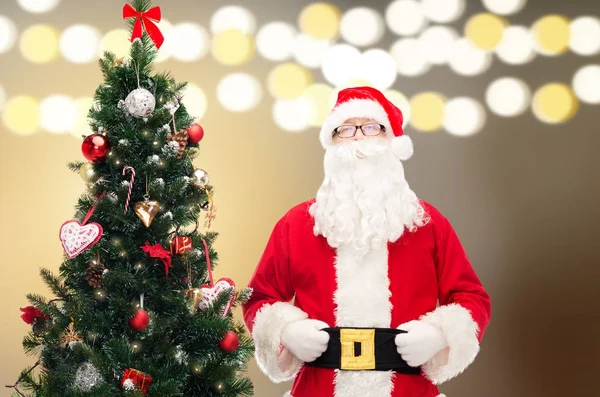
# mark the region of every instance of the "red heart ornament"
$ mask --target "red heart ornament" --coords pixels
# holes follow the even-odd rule
[[[235,283],[231,279],[227,278],[222,278],[215,283],[213,287],[206,285],[201,285],[202,294],[202,298],[198,306],[200,311],[206,310],[217,298],[221,293],[230,288],[235,289]],[[233,292],[231,299],[223,308],[221,314],[222,317],[226,317],[235,299],[235,295]]]
[[[61,227],[59,235],[64,251],[69,259],[73,259],[99,241],[102,235],[103,230],[101,225],[97,223],[91,223],[83,225],[77,220],[66,221]]]

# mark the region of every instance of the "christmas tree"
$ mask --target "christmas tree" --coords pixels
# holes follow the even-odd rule
[[[81,151],[90,162],[74,162],[69,166],[87,182],[87,191],[77,200],[75,219],[63,223],[59,233],[66,256],[57,275],[43,268],[40,274],[56,298],[49,299],[37,294],[27,295],[31,305],[22,309],[22,319],[33,326],[23,342],[25,352],[39,357],[35,366],[24,370],[13,387],[16,395],[46,397],[91,396],[252,396],[252,383],[240,375],[253,352],[251,340],[241,324],[232,319],[231,308],[246,301],[251,293],[248,289],[236,292],[234,282],[228,279],[213,280],[212,268],[218,257],[211,247],[217,236],[214,232],[199,233],[202,220],[208,229],[214,216],[213,190],[206,172],[193,166],[204,131],[186,111],[181,99],[185,83],[178,83],[167,73],[153,73],[152,63],[163,40],[156,22],[160,20],[160,9],[146,0],[134,0],[123,8],[123,17],[130,23],[132,42],[129,57],[120,59],[107,51],[99,62],[104,81],[95,92],[95,104],[89,112],[90,127],[94,133],[84,138]]]

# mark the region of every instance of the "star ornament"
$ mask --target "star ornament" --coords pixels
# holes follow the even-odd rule
[[[164,249],[160,243],[155,244],[151,246],[147,240],[144,246],[140,247],[146,254],[153,258],[159,259],[164,263],[165,269],[166,277],[168,277],[169,270],[172,265],[172,260],[170,251]]]
[[[74,328],[74,324],[70,323],[67,329],[63,334],[61,337],[61,345],[64,349],[65,348],[71,344],[69,343],[75,342],[79,342],[79,343],[83,342],[83,340],[77,333]]]

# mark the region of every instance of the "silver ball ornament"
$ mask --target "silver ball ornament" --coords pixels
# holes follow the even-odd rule
[[[193,174],[193,178],[192,178],[194,185],[198,186],[199,187],[205,187],[208,185],[209,181],[209,177],[208,173],[204,170],[200,169],[196,169]]]
[[[137,118],[145,118],[151,114],[154,111],[156,102],[154,97],[152,93],[147,90],[143,88],[138,88],[129,93],[125,100],[125,106],[128,112],[133,116]]]
[[[78,389],[84,392],[89,392],[95,387],[101,385],[104,381],[103,377],[96,367],[90,362],[86,362],[79,367],[76,372],[74,386]]]

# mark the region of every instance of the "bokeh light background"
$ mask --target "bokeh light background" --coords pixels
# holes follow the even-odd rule
[[[515,159],[519,175],[535,174],[537,166],[561,159],[571,149],[582,162],[592,158],[589,130],[599,131],[597,114],[600,109],[600,16],[596,0],[569,2],[534,0],[342,0],[318,3],[300,0],[234,2],[178,0],[154,2],[163,8],[163,20],[158,24],[166,38],[155,68],[170,70],[177,80],[190,82],[183,103],[208,131],[199,162],[209,171],[218,190],[221,213],[215,226],[223,234],[220,244],[222,263],[219,272],[247,281],[274,221],[290,206],[309,197],[319,184],[321,154],[316,135],[340,89],[354,85],[371,85],[383,91],[404,112],[406,130],[416,142],[417,164],[411,167],[417,191],[443,202],[463,229],[467,246],[476,246],[476,234],[489,228],[476,211],[492,224],[503,217],[502,210],[490,217],[490,202],[499,199],[489,190],[473,188],[485,177],[485,159],[503,162]],[[2,208],[0,241],[13,266],[28,266],[27,270],[3,270],[6,286],[23,277],[10,302],[2,299],[2,313],[9,323],[11,339],[2,347],[15,362],[22,362],[19,343],[23,330],[16,311],[25,293],[41,286],[31,262],[48,259],[44,266],[58,267],[61,249],[51,239],[60,219],[68,217],[82,186],[62,165],[79,157],[80,136],[91,133],[85,119],[95,89],[102,79],[96,61],[105,49],[126,56],[130,43],[119,13],[124,1],[34,0],[3,0],[0,6],[0,130]],[[29,241],[46,247],[37,254],[11,251],[5,244],[19,234],[36,234]],[[464,396],[536,395],[527,383],[515,383],[501,392],[455,393]],[[272,386],[252,368],[259,396],[280,395],[287,386]],[[470,374],[472,382],[495,366],[492,356]],[[5,362],[0,369],[5,384],[21,369]],[[512,200],[511,185],[508,177],[496,188]],[[474,212],[461,221],[461,211],[452,207],[453,199]],[[497,268],[481,277],[495,288],[492,273],[501,272]],[[481,163],[463,161],[468,153],[476,153]],[[504,302],[498,312],[510,312],[511,302]],[[491,247],[484,249],[473,253],[482,260]],[[578,165],[593,175],[590,163]],[[515,148],[526,141],[525,154]],[[463,195],[476,195],[466,204]],[[577,188],[562,181],[565,190]],[[524,216],[528,213],[523,203],[519,208]],[[464,175],[476,175],[469,183]]]

